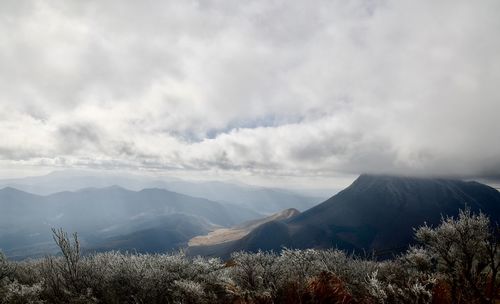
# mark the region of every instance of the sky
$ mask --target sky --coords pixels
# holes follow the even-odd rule
[[[77,168],[113,171],[125,170],[177,176],[250,180],[256,183],[298,183],[324,187],[362,173],[500,178],[500,17],[500,2],[496,0],[413,1],[397,0],[311,1],[259,0],[237,1],[131,1],[5,0],[0,2],[0,177],[19,176],[54,170]]]

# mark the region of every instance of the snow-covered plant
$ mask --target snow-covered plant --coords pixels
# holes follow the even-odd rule
[[[499,239],[498,229],[493,230],[490,226],[490,222],[487,216],[481,213],[473,214],[470,209],[460,211],[458,218],[449,217],[443,218],[441,224],[435,228],[425,225],[416,231],[416,237],[437,262],[437,270],[448,283],[451,288],[452,301],[456,302],[459,297],[485,303],[491,301],[498,291],[498,274],[500,266],[500,249],[497,244]]]
[[[432,299],[432,292],[435,282],[434,274],[428,272],[424,272],[420,270],[407,260],[412,259],[414,251],[410,250],[408,253],[396,259],[378,263],[378,269],[376,278],[380,284],[378,285],[383,289],[385,296],[383,303],[430,303]],[[372,283],[370,286],[374,286]]]
[[[424,273],[428,273],[432,272],[434,265],[432,258],[432,256],[429,251],[425,249],[420,247],[410,246],[410,247],[405,254],[399,257],[399,261],[405,265],[408,269]]]
[[[179,300],[180,303],[207,303],[202,300],[206,298],[205,290],[201,283],[189,280],[178,280],[174,282],[175,297]]]
[[[43,287],[41,283],[39,283],[32,285],[26,285],[20,284],[16,279],[14,281],[5,286],[3,295],[0,300],[0,303],[5,304],[40,304],[45,302],[39,298],[41,293],[42,293]]]
[[[433,228],[425,226],[417,230],[417,237],[421,242],[421,247],[410,247],[407,252],[390,260],[380,261],[355,256],[336,249],[316,250],[283,249],[280,253],[266,252],[240,252],[232,255],[232,259],[224,263],[219,259],[186,256],[183,252],[159,254],[135,254],[119,252],[109,252],[81,255],[77,235],[72,239],[62,231],[55,231],[56,243],[61,247],[61,254],[40,259],[10,262],[0,255],[0,273],[3,278],[0,288],[0,303],[231,303],[408,303],[423,304],[433,302],[433,297],[439,301],[461,300],[470,303],[481,302],[490,303],[498,289],[498,273],[500,258],[497,244],[498,231],[490,229],[488,220],[483,214],[475,215],[466,210],[460,213],[459,219],[445,218],[440,226]],[[453,298],[452,290],[457,292]]]
[[[12,275],[12,270],[13,270],[11,265],[3,253],[0,250],[0,282],[4,281],[3,280],[11,275]]]
[[[387,294],[385,290],[386,288],[385,284],[378,279],[378,271],[374,271],[374,272],[368,275],[367,278],[367,283],[370,294],[377,303],[385,303],[387,298]]]
[[[237,252],[232,254],[232,259],[234,266],[230,267],[229,274],[233,281],[239,288],[240,294],[236,295],[248,299],[253,299],[274,298],[278,290],[280,282],[279,281],[284,275],[285,269],[278,264],[278,259],[277,255],[271,252],[264,252],[260,251],[256,253]]]

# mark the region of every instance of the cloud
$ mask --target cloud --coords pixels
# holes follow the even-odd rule
[[[365,172],[473,176],[500,176],[500,96],[497,83],[500,78],[500,40],[498,36],[500,6],[497,1],[320,1],[305,2],[252,0],[241,3],[222,1],[2,1],[0,12],[0,160],[9,166],[44,166],[116,168],[134,168],[142,170],[236,171],[242,174],[302,176],[327,176]]]

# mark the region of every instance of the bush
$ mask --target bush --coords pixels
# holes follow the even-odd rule
[[[442,223],[434,229],[426,225],[420,228],[416,232],[417,239],[422,242],[426,251],[436,261],[436,270],[443,281],[449,285],[453,303],[493,303],[498,291],[498,273],[500,266],[500,251],[498,245],[499,234],[498,228],[492,229],[488,217],[481,213],[476,215],[472,214],[469,209],[460,212],[457,219],[451,217],[443,218]]]
[[[12,267],[3,253],[0,250],[0,282],[12,275]]]
[[[285,249],[280,252],[234,253],[231,260],[225,263],[218,259],[190,258],[181,252],[169,254],[133,254],[117,252],[96,253],[82,256],[77,234],[70,236],[61,230],[54,230],[54,239],[61,249],[61,255],[18,262],[10,262],[0,253],[0,303],[215,303],[367,303],[493,303],[498,293],[498,270],[500,261],[497,247],[498,231],[491,229],[488,218],[481,214],[475,215],[466,210],[460,213],[458,219],[444,218],[440,226],[435,228],[424,226],[415,231],[417,238],[421,243],[421,247],[410,247],[406,253],[389,260],[381,261],[349,255],[342,251],[334,249],[321,250],[311,249],[303,250]]]

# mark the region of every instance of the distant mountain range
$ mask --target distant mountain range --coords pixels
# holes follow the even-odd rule
[[[494,221],[500,221],[500,191],[480,183],[447,179],[404,177],[377,175],[362,175],[350,186],[317,206],[307,208],[314,200],[285,190],[248,187],[216,182],[198,183],[180,181],[154,182],[193,195],[187,195],[160,188],[151,188],[134,191],[115,186],[66,191],[45,195],[32,194],[10,187],[0,189],[0,249],[13,258],[38,256],[55,251],[50,232],[51,227],[61,227],[68,231],[76,231],[80,234],[85,251],[123,250],[143,252],[164,252],[187,247],[188,254],[227,257],[234,251],[280,250],[284,247],[293,248],[327,248],[334,247],[357,252],[372,252],[381,256],[393,254],[405,249],[413,242],[413,229],[423,224],[438,225],[442,215],[456,216],[460,209],[467,207],[476,212],[483,211]],[[82,176],[66,180],[66,187],[92,183],[90,177]],[[29,181],[30,185],[52,185],[61,180],[62,176],[50,176],[48,181],[37,179]],[[294,205],[306,210],[301,213]],[[201,198],[202,194],[214,199]],[[129,187],[140,183],[130,182]],[[278,209],[283,211],[268,215]]]
[[[390,255],[405,250],[414,240],[414,228],[422,225],[426,222],[431,225],[437,225],[443,215],[456,216],[460,209],[469,208],[475,212],[483,211],[495,222],[500,221],[500,192],[488,186],[475,182],[468,182],[457,180],[369,175],[362,175],[352,185],[326,201],[304,212],[290,218],[267,221],[254,228],[239,239],[194,247],[192,251],[196,254],[229,257],[230,253],[236,251],[279,250],[283,247],[294,248],[324,248],[335,247],[351,251],[364,252],[373,252],[379,256]]]
[[[32,249],[38,250],[51,243],[50,227],[62,227],[68,231],[76,231],[81,234],[86,247],[99,247],[109,239],[116,241],[118,237],[151,229],[172,229],[174,224],[182,238],[178,242],[186,242],[195,235],[217,227],[226,227],[263,216],[249,209],[232,204],[226,204],[189,196],[161,189],[146,189],[139,191],[131,191],[115,186],[100,189],[89,188],[73,192],[61,192],[45,196],[31,194],[12,188],[0,189],[0,248],[11,256],[19,254],[28,255]],[[184,221],[180,222],[173,215],[179,216],[181,214]],[[119,246],[112,249],[121,249]]]
[[[56,171],[46,175],[14,179],[0,180],[0,188],[10,187],[27,192],[40,195],[48,195],[65,191],[77,191],[84,188],[103,188],[117,185],[126,189],[137,191],[150,188],[159,188],[195,197],[205,198],[209,200],[237,205],[250,209],[262,214],[271,214],[289,208],[293,208],[303,211],[308,209],[321,202],[337,191],[333,188],[330,195],[320,196],[304,194],[300,191],[293,191],[275,188],[268,188],[216,181],[204,182],[187,181],[170,178],[157,179],[146,176],[138,176],[130,174],[124,174],[120,175],[70,170],[65,171]]]

